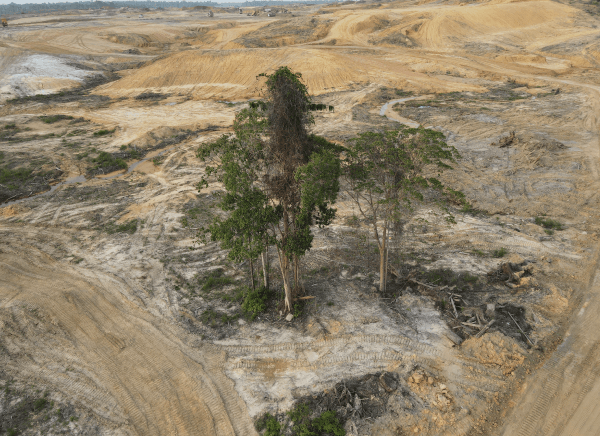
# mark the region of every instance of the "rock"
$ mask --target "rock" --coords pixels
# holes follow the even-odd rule
[[[442,389],[442,391],[447,389],[447,386],[444,384],[440,384],[439,387],[441,391]]]
[[[285,319],[287,320],[285,321],[291,321],[294,317],[294,315],[290,313],[290,314],[287,315]]]
[[[495,304],[493,303],[488,303],[486,306],[486,313],[485,311],[486,316],[491,317],[493,317],[495,313]]]
[[[428,384],[433,385],[434,381],[435,380],[431,377],[429,377],[427,381],[428,381]]]
[[[510,277],[512,276],[512,271],[509,263],[505,263],[501,265],[502,272],[506,275]]]
[[[422,382],[420,381],[423,381],[423,376],[420,374],[416,373],[412,375],[412,376],[414,383],[418,384]]]
[[[246,323],[246,321],[240,318],[239,320],[238,318],[238,324],[241,325],[245,325]]]

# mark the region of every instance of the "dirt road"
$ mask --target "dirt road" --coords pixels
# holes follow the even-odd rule
[[[100,409],[112,404],[112,410],[95,410],[110,420],[116,415],[123,417],[130,434],[147,435],[251,435],[255,432],[245,406],[234,389],[233,384],[221,371],[225,353],[203,347],[193,348],[181,342],[182,333],[175,331],[125,297],[129,293],[125,284],[104,273],[71,267],[55,260],[31,247],[12,248],[4,228],[0,230],[4,246],[0,250],[0,313],[5,315],[16,307],[26,307],[40,316],[33,330],[11,330],[9,320],[4,319],[8,342],[15,347],[2,364],[16,366],[51,385],[59,385],[67,392],[81,393],[82,384],[60,376],[56,369],[63,364],[81,374],[89,374],[87,397],[96,401],[92,408]],[[48,336],[47,322],[62,329],[72,346],[70,353],[63,351],[44,362],[44,357],[53,354],[54,340]],[[33,362],[28,360],[29,350],[21,346],[25,343],[35,344],[36,356]]]
[[[596,252],[596,271],[591,280],[588,293],[584,295],[582,307],[575,315],[563,341],[541,369],[532,376],[524,386],[521,396],[505,421],[505,425],[498,434],[509,436],[591,436],[600,435],[600,316],[600,271]],[[600,132],[600,87],[567,80],[556,80],[556,82],[582,87],[591,92],[594,112],[589,121],[595,124]],[[586,150],[592,163],[596,177],[600,147],[600,138],[597,147]]]

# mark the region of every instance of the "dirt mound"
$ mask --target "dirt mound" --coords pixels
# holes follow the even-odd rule
[[[406,28],[406,35],[416,39],[424,46],[446,48],[470,40],[483,38],[489,40],[484,42],[500,41],[511,45],[518,41],[523,41],[526,37],[528,42],[560,35],[560,29],[573,27],[570,21],[579,11],[571,7],[555,2],[545,1],[537,2],[526,2],[491,4],[480,4],[467,7],[448,7],[414,17],[411,21],[404,24]]]
[[[464,341],[462,345],[462,350],[466,355],[476,359],[483,364],[492,365],[500,367],[505,375],[512,373],[516,368],[524,362],[525,358],[525,352],[514,339],[508,337],[499,332],[495,332],[484,335],[482,338],[471,338]]]
[[[326,36],[333,23],[331,20],[319,19],[312,17],[298,17],[290,19],[280,20],[262,27],[258,32],[252,32],[236,39],[232,42],[248,48],[273,47],[279,47],[288,45],[305,43],[315,41]]]

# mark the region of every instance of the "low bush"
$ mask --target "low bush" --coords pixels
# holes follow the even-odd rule
[[[71,116],[65,115],[51,115],[49,116],[40,116],[39,118],[45,123],[50,124],[55,123],[62,120],[71,120],[75,119]]]
[[[103,136],[107,135],[112,134],[114,133],[116,129],[109,130],[103,129],[93,133],[94,136]]]
[[[127,163],[123,160],[119,158],[114,157],[112,154],[102,151],[97,157],[92,159],[92,163],[93,162],[97,164],[91,170],[108,170],[127,169]]]
[[[505,256],[508,252],[509,251],[505,248],[503,247],[501,248],[492,252],[493,257],[497,258],[501,258]]]
[[[246,295],[242,304],[242,308],[244,312],[253,320],[258,315],[266,310],[268,306],[268,303],[272,295],[272,291],[262,286],[254,290],[249,290]]]
[[[547,229],[562,230],[563,230],[563,225],[558,221],[547,218],[540,217],[536,217],[535,219],[535,223]]]

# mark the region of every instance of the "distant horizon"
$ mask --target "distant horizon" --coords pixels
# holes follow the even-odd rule
[[[57,1],[37,0],[0,0],[0,6],[4,5],[8,5],[12,3],[17,4],[41,4],[45,3],[49,4],[60,3],[77,3],[81,0],[61,0]],[[232,1],[221,1],[209,0],[215,3],[223,4],[232,3],[244,3],[244,0],[238,2]],[[295,2],[310,2],[310,0],[288,0],[290,3]],[[179,0],[162,0],[168,2],[176,2]],[[145,0],[139,0],[141,4]],[[105,0],[106,2],[110,2],[112,0]],[[92,0],[85,0],[88,1],[94,1]],[[135,0],[128,0],[131,1],[137,1]],[[266,1],[270,0],[263,0]]]

